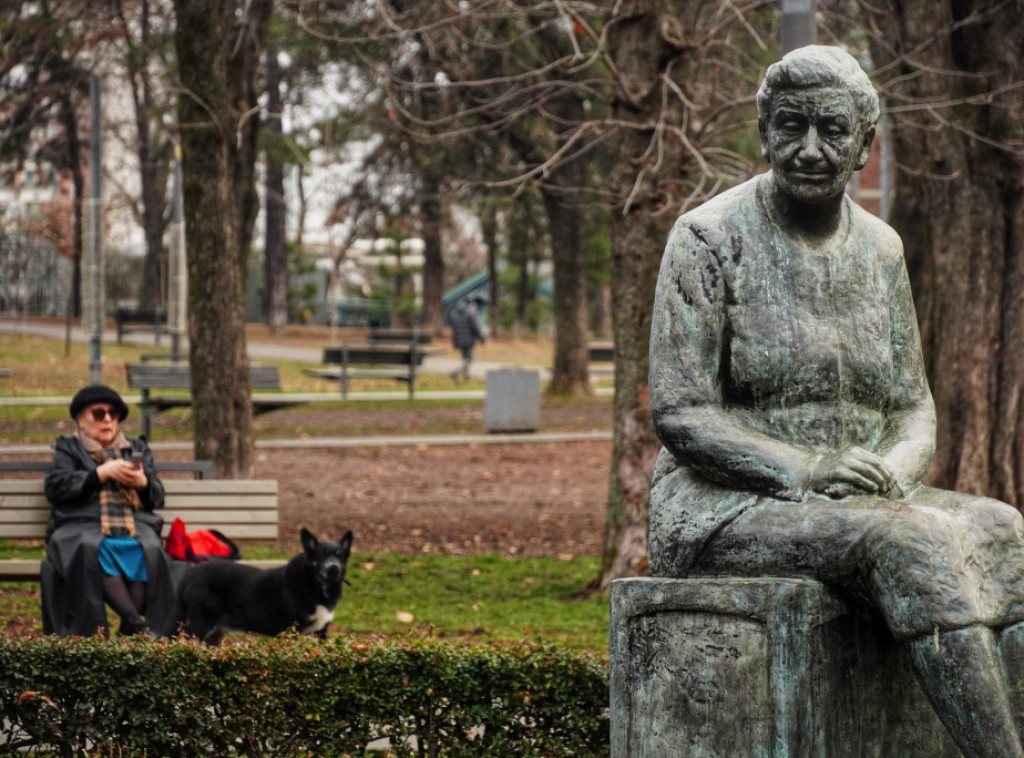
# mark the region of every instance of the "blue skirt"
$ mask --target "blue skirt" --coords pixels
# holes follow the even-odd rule
[[[98,553],[99,563],[104,574],[110,576],[121,576],[131,582],[145,582],[148,578],[145,559],[145,554],[141,545],[136,538],[127,536],[106,537],[101,541]]]

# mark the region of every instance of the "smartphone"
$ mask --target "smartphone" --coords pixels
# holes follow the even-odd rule
[[[143,455],[141,451],[134,451],[131,456],[131,463],[133,468],[137,469],[141,467]]]

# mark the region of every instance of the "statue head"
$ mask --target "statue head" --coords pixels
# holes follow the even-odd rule
[[[853,57],[838,47],[811,45],[793,51],[768,68],[756,98],[763,157],[772,164],[786,191],[799,199],[802,191],[809,203],[839,194],[853,172],[865,166],[880,112],[878,95],[865,72]],[[807,176],[816,172],[830,172],[833,181],[810,181]],[[787,168],[791,179],[787,188]]]
[[[836,88],[848,90],[853,96],[859,112],[861,124],[867,128],[874,128],[880,115],[880,108],[878,94],[869,78],[855,58],[841,48],[833,46],[810,45],[792,51],[768,68],[755,98],[760,123],[770,112],[774,97],[781,91],[804,90],[814,88]]]

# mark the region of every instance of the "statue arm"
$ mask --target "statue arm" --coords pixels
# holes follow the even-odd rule
[[[725,321],[725,296],[726,278],[718,253],[705,230],[680,220],[670,236],[656,288],[650,347],[650,386],[653,420],[661,441],[674,456],[709,479],[725,485],[794,500],[803,499],[809,478],[820,458],[816,453],[778,440],[752,429],[725,406],[720,377]]]
[[[927,380],[909,279],[901,257],[896,275],[891,304],[891,315],[893,370],[892,393],[889,404],[887,425],[876,451],[885,461],[900,488],[906,493],[918,486],[926,474],[934,456],[936,423],[934,407]]]

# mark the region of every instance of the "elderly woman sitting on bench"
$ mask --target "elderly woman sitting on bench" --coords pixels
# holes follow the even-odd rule
[[[117,391],[102,385],[90,385],[77,392],[68,409],[77,426],[74,434],[59,438],[53,445],[53,460],[45,479],[45,494],[52,508],[47,534],[46,557],[41,568],[44,632],[62,635],[91,635],[107,629],[106,602],[120,617],[120,633],[128,635],[163,629],[174,598],[169,561],[160,541],[160,523],[152,512],[163,506],[164,490],[154,468],[153,459],[144,438],[127,438],[120,427],[129,410]]]

